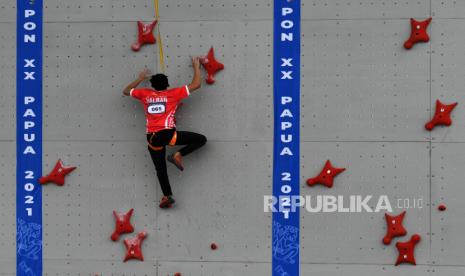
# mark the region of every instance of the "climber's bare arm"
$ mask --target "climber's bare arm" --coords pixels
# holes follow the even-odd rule
[[[189,92],[192,92],[200,88],[201,86],[201,80],[200,65],[199,58],[197,57],[193,57],[192,60],[192,64],[194,72],[194,75],[192,81],[188,86]]]
[[[141,73],[140,71],[138,78],[126,86],[126,87],[123,91],[123,95],[126,96],[130,96],[130,91],[135,88],[142,82],[147,78],[150,73],[151,72],[147,69],[144,69]]]

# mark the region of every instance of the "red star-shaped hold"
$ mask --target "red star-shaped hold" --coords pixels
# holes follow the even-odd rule
[[[426,129],[430,131],[435,127],[438,125],[442,125],[449,126],[452,124],[452,120],[450,116],[450,115],[453,110],[458,104],[457,102],[453,103],[449,105],[445,105],[438,100],[436,102],[436,108],[434,116],[432,120],[428,122],[425,126]]]
[[[156,20],[149,24],[146,24],[140,21],[137,22],[138,26],[138,41],[130,45],[133,51],[139,51],[143,44],[154,44],[156,43],[156,39],[154,35],[153,36],[153,31],[157,23],[157,20]]]
[[[346,170],[345,168],[337,168],[332,166],[331,162],[328,159],[323,169],[317,177],[311,178],[307,180],[307,185],[309,186],[313,186],[317,184],[320,184],[326,186],[330,189],[333,185],[334,177]]]
[[[146,232],[141,232],[136,236],[132,238],[128,238],[124,240],[124,244],[125,244],[127,250],[126,255],[124,261],[125,262],[131,259],[137,259],[144,262],[144,258],[142,252],[141,246],[144,239],[146,238],[147,234]]]
[[[126,233],[130,233],[134,232],[134,228],[131,224],[130,220],[133,213],[134,209],[130,209],[127,213],[118,213],[114,210],[113,213],[115,220],[115,229],[111,237],[112,240],[115,241],[119,240],[120,235]]]
[[[39,183],[41,184],[54,183],[58,185],[59,186],[63,186],[65,183],[65,176],[72,172],[72,171],[76,169],[76,167],[64,167],[62,163],[61,159],[59,159],[51,173],[46,176],[40,177],[39,179]]]
[[[412,18],[410,19],[411,25],[411,34],[409,38],[404,44],[404,48],[407,49],[411,49],[414,45],[415,44],[419,42],[427,42],[429,41],[429,37],[427,33],[427,28],[430,23],[432,19],[433,18],[428,18],[427,20],[423,21],[417,21]]]
[[[405,211],[403,212],[397,216],[391,216],[386,213],[385,216],[386,221],[387,225],[387,232],[384,238],[383,237],[383,242],[385,245],[389,245],[394,237],[403,236],[407,234],[407,232],[403,226],[402,223],[406,213]]]
[[[214,55],[214,49],[212,46],[209,51],[207,56],[200,58],[200,61],[203,66],[207,72],[208,76],[206,80],[207,84],[212,84],[216,81],[214,77],[217,72],[222,70],[224,69],[224,65],[216,60],[215,56]]]
[[[399,253],[398,258],[396,262],[396,266],[402,263],[409,263],[415,265],[416,265],[416,263],[414,255],[415,246],[420,242],[421,238],[418,234],[414,234],[409,241],[405,242],[397,242],[396,245],[396,249],[397,247]]]

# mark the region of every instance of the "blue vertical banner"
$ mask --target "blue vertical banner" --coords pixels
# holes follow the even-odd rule
[[[272,276],[299,276],[299,256],[300,223],[299,200],[300,190],[299,186],[300,176],[300,52],[300,23],[301,15],[300,0],[274,0],[274,7],[274,82],[274,130],[273,197],[277,200],[279,208],[273,214],[272,237]]]
[[[17,0],[17,32],[16,107],[17,122],[16,127],[16,153],[17,157],[16,174],[16,211],[17,227],[16,231],[17,243],[17,259],[16,276],[42,276],[42,192],[38,179],[42,173],[42,36],[42,4],[42,0]]]

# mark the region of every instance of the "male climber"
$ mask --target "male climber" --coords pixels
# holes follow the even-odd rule
[[[163,74],[158,74],[151,76],[150,81],[152,88],[135,88],[148,77],[148,70],[142,71],[137,79],[131,83],[124,89],[123,94],[138,99],[143,105],[146,117],[146,136],[148,143],[148,149],[156,169],[159,182],[164,195],[160,203],[160,208],[169,208],[175,203],[169,181],[166,162],[165,158],[179,169],[183,171],[182,158],[192,152],[205,145],[207,140],[205,136],[197,133],[176,130],[176,124],[175,114],[182,99],[186,98],[194,91],[201,87],[201,79],[199,57],[193,57],[192,62],[194,73],[192,82],[188,85],[172,89],[168,89],[169,85],[167,76]],[[166,146],[180,145],[186,146],[166,158]]]

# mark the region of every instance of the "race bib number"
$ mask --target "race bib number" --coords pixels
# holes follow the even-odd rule
[[[166,109],[166,103],[155,103],[148,106],[148,113],[151,114],[161,114],[165,113]]]

